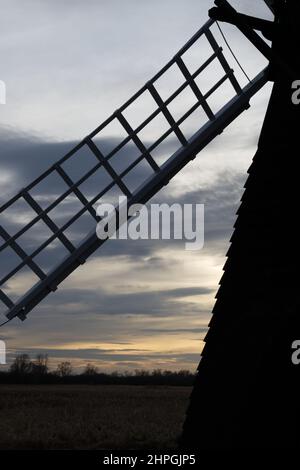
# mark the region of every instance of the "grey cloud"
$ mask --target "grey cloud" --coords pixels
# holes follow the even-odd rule
[[[64,360],[77,359],[89,361],[107,362],[107,361],[120,363],[117,365],[125,366],[127,365],[134,366],[144,361],[145,365],[150,361],[168,362],[169,361],[177,363],[189,363],[195,365],[199,360],[200,354],[195,353],[187,354],[175,351],[169,352],[160,352],[154,353],[136,350],[130,354],[125,350],[115,351],[96,349],[74,349],[36,348],[24,348],[18,350],[18,354],[27,354],[33,358],[37,354],[45,354],[49,355],[50,359],[57,360]],[[16,353],[10,352],[8,359],[10,363]]]
[[[181,195],[180,200],[181,204],[194,203],[205,203],[206,214],[205,225],[205,237],[207,249],[218,254],[225,254],[227,242],[231,233],[245,177],[239,174],[224,173],[210,186]],[[166,261],[155,254],[165,246],[183,248],[183,241],[161,241],[143,240],[139,241],[125,240],[115,240],[105,243],[103,247],[95,253],[94,257],[101,257],[101,263],[117,261],[120,255],[136,260],[140,258],[142,262],[141,269],[157,269],[159,264],[161,269],[170,265],[172,260]],[[50,245],[49,249],[38,255],[35,259],[42,268],[46,272],[66,256],[67,252],[60,242]],[[50,236],[50,230],[41,222],[35,229],[30,231],[27,236],[23,235],[18,241],[29,254],[37,247],[38,241],[42,242],[44,236]],[[93,228],[94,224],[89,216],[86,216],[71,230],[66,233],[73,243],[77,244],[85,233]],[[1,254],[1,272],[4,276],[20,262],[18,258],[9,248]],[[178,197],[173,195],[171,191],[165,190],[152,200],[158,203],[165,202],[171,204],[178,202]],[[110,301],[107,307],[108,311],[118,312],[118,305],[122,299],[116,298]],[[159,301],[155,307],[150,299],[143,299],[150,302],[152,313],[161,311]],[[128,311],[135,313],[140,310],[136,303],[128,305]],[[12,219],[6,227],[13,234],[16,227]],[[162,310],[165,316],[171,312],[174,306],[170,305]],[[44,155],[48,155],[47,148],[52,145],[44,144],[45,150]],[[61,302],[68,304],[68,299],[59,297]],[[67,208],[72,212],[73,205],[72,200]],[[29,154],[33,154],[34,144]],[[92,294],[87,301],[91,302]],[[127,305],[128,299],[127,297],[124,305]],[[146,263],[143,261],[147,258]]]
[[[233,224],[235,210],[242,192],[242,184],[244,180],[243,175],[224,172],[211,186],[181,195],[180,200],[181,204],[192,203],[204,203],[206,207],[206,240],[223,239],[228,235]],[[40,173],[41,168],[45,169],[72,147],[74,143],[64,143],[40,142],[33,138],[9,134],[5,138],[2,131],[2,141],[3,155],[1,167],[14,172],[16,183],[22,181],[22,186]],[[131,256],[148,256],[155,252],[159,246],[165,246],[164,242],[141,241],[137,242],[117,240],[106,244],[95,256],[116,256],[121,254]],[[4,227],[11,235],[22,228],[22,218],[29,221],[36,215],[25,202],[18,202],[1,214],[1,222]],[[18,239],[23,249],[31,253],[45,240],[52,234],[49,228],[41,221]],[[48,213],[58,226],[62,226],[72,215],[82,208],[82,205],[74,195],[69,198],[55,210]],[[75,245],[91,230],[95,227],[95,222],[90,215],[83,215],[65,233]],[[53,264],[53,260],[59,260],[67,253],[60,242],[50,245],[51,249],[36,258],[46,272]],[[37,199],[42,196],[47,200],[57,195],[62,188],[57,185],[50,178],[40,190],[34,192]],[[159,193],[151,202],[172,204],[178,201],[178,197],[173,196],[171,190],[166,190]],[[77,177],[86,162],[83,154],[68,168]],[[89,184],[85,195],[89,198],[91,193],[99,192],[99,188],[103,187],[103,182],[100,175],[99,181],[93,181]],[[133,177],[141,182],[146,176],[142,166]],[[7,265],[12,263],[14,256],[4,257],[2,263],[3,270],[7,271]],[[104,150],[113,142],[103,141],[99,143]],[[118,157],[123,161],[131,157],[125,152]],[[178,244],[181,246],[184,242],[170,241],[174,245]],[[97,161],[93,155],[93,165]]]
[[[145,332],[144,330],[144,334],[148,335],[149,334],[161,334],[165,335],[168,334],[168,335],[175,334],[196,334],[201,333],[199,334],[204,334],[208,331],[208,327],[203,327],[199,328],[195,327],[196,328],[148,328]],[[197,341],[199,341],[199,338],[197,338]]]
[[[142,290],[138,292],[121,294],[117,292],[112,294],[104,291],[100,288],[96,290],[88,290],[62,289],[58,296],[51,296],[48,301],[47,310],[51,311],[55,306],[60,305],[63,313],[73,315],[77,313],[83,314],[82,310],[87,304],[89,307],[89,313],[96,315],[128,315],[151,316],[179,316],[192,312],[199,311],[199,306],[192,301],[179,302],[175,300],[183,299],[187,297],[203,296],[215,292],[211,289],[205,288],[184,288],[156,291],[151,290],[147,291]],[[76,305],[76,310],[73,306]]]

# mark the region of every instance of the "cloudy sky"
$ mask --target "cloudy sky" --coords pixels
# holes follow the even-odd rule
[[[122,370],[140,368],[195,369],[197,364],[220,277],[247,171],[253,157],[271,87],[267,86],[252,99],[252,106],[178,175],[154,198],[155,202],[205,203],[205,245],[203,250],[196,252],[185,251],[182,241],[109,241],[83,266],[75,272],[52,294],[31,312],[24,323],[16,319],[0,330],[0,339],[6,340],[10,359],[17,353],[49,353],[53,368],[58,361],[69,358],[79,369],[88,362],[94,362],[103,370]],[[0,106],[0,198],[2,204],[64,154],[105,119],[162,67],[207,19],[207,10],[214,4],[211,0],[76,0],[1,0],[1,58],[0,79],[6,83],[7,103]],[[232,27],[224,25],[224,31],[251,78],[263,68],[265,61],[249,43]],[[1,224],[11,235],[31,218],[30,209],[23,204],[16,205],[1,215]],[[50,178],[33,193],[43,208],[64,189],[61,181]],[[50,231],[42,223],[19,239],[19,244],[28,252],[32,252]],[[58,209],[50,214],[59,226],[82,207],[74,195],[70,195]],[[65,255],[63,245],[55,243],[44,253],[35,259],[45,272]],[[15,298],[29,288],[32,277],[24,271],[3,286],[4,291]],[[244,12],[270,18],[269,11],[262,0],[236,0],[231,3]],[[65,233],[75,245],[95,226],[87,215]],[[207,45],[202,43],[184,58],[190,70],[195,70],[207,56]],[[74,180],[89,169],[91,155],[82,154],[81,159],[64,168]],[[98,138],[104,154],[122,138],[118,127],[113,127]],[[147,98],[127,114],[134,127],[150,112],[151,104]],[[163,99],[171,94],[182,79],[177,72],[157,84]],[[8,249],[1,253],[1,279],[16,265],[16,256]],[[198,83],[204,93],[218,80],[220,71],[216,64]],[[146,144],[152,143],[163,129],[164,122],[159,121],[140,136]],[[193,97],[187,91],[171,110],[175,116],[193,104]],[[156,156],[159,162],[165,160],[179,145],[171,137]],[[202,115],[196,113],[183,129],[188,137],[201,126]],[[217,109],[233,94],[227,84],[210,104]],[[99,173],[99,178],[89,182],[82,190],[89,199],[106,177]],[[228,60],[235,69],[241,84],[246,85],[246,79],[236,67],[218,32],[214,30]],[[133,185],[147,176],[145,167],[141,166],[138,172],[127,183]],[[134,149],[129,145],[119,156],[115,169],[130,156]],[[5,320],[3,307],[0,320]]]

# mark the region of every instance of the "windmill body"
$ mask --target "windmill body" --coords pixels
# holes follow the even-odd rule
[[[300,382],[299,371],[292,360],[292,345],[300,336],[300,303],[298,294],[299,266],[299,238],[295,225],[299,197],[297,178],[298,169],[300,108],[292,102],[292,87],[293,79],[273,63],[271,67],[271,76],[275,81],[257,150],[250,169],[230,246],[210,324],[184,429],[183,439],[186,445],[203,449],[268,448],[297,448],[299,441],[297,418],[300,412],[299,403]],[[297,80],[297,59],[291,60],[295,51],[291,43],[285,55],[289,69],[294,71]],[[284,50],[278,35],[276,41],[276,52]],[[287,42],[283,37],[283,43],[287,48]]]

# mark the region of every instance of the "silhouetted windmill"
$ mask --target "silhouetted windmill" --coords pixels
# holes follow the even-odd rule
[[[65,156],[1,207],[0,250],[4,256],[4,272],[1,281],[0,299],[6,308],[6,315],[9,320],[17,316],[23,320],[29,312],[104,243],[96,237],[96,205],[103,200],[116,200],[119,195],[128,196],[128,205],[146,202],[249,106],[249,101],[267,82],[271,75],[268,68],[261,72],[244,87],[240,85],[213,33],[215,20],[211,18],[155,77]],[[278,393],[270,398],[269,393],[276,389],[287,398],[293,378],[287,372],[291,366],[286,353],[290,339],[285,332],[285,344],[279,342],[283,324],[288,329],[288,316],[298,325],[296,316],[298,304],[296,275],[297,271],[296,232],[287,229],[297,212],[297,182],[296,160],[291,145],[296,142],[298,113],[290,98],[290,81],[294,78],[290,60],[278,53],[278,39],[274,41],[273,51],[254,30],[259,29],[270,40],[275,33],[272,23],[236,13],[225,0],[216,0],[217,9],[212,15],[236,24],[240,30],[266,58],[272,61],[272,74],[278,79],[273,92],[258,150],[251,169],[216,304],[183,434],[183,444],[206,448],[218,448],[264,442],[266,432],[271,431],[269,442],[273,444],[282,438],[282,431],[276,439],[274,412]],[[203,93],[199,81],[210,65],[217,62],[223,74]],[[175,117],[172,106],[187,90],[193,94],[194,103],[179,117]],[[180,74],[180,83],[164,97],[160,91],[160,82],[174,71]],[[157,118],[163,120],[167,128],[151,141],[142,135]],[[60,261],[54,259],[51,268],[43,269],[43,259],[50,256],[52,247],[59,244],[66,254]],[[265,1],[277,15],[276,26],[281,28],[283,16],[279,7],[294,5],[295,1]],[[196,67],[194,54],[192,67],[188,65],[187,56],[198,43],[208,54]],[[230,84],[234,95],[216,107],[214,95],[224,84]],[[202,109],[206,119],[197,123],[192,132],[186,133],[183,127],[197,109]],[[14,291],[14,278],[24,274],[33,282],[25,292]],[[69,197],[82,207],[71,216],[68,212],[63,222],[56,213],[65,214],[64,207]],[[23,237],[29,237],[38,228],[39,238],[36,247],[29,252]],[[109,151],[102,145],[111,128],[119,138]],[[86,233],[79,239],[71,239],[72,228],[77,222],[86,227]],[[162,146],[170,138],[176,143],[174,153],[166,156]],[[148,110],[142,123],[135,123],[136,109]],[[96,177],[103,186],[91,193],[90,181]],[[278,415],[280,424],[284,426],[284,410],[281,406]],[[285,388],[281,385],[285,373],[289,381]],[[21,214],[17,226],[11,221]],[[141,165],[143,171],[136,171]]]
[[[211,15],[216,18],[235,23],[242,29],[250,24],[266,33],[273,41],[273,57],[270,68],[270,76],[275,82],[257,151],[250,169],[229,250],[209,330],[207,334],[182,438],[183,445],[200,449],[270,448],[298,448],[300,436],[298,427],[300,382],[298,369],[292,362],[292,342],[300,338],[300,303],[298,295],[299,237],[294,225],[298,207],[298,180],[299,132],[300,116],[299,107],[292,103],[292,81],[300,78],[299,58],[295,47],[298,42],[300,19],[300,5],[296,0],[272,1],[276,21],[272,24],[238,15],[229,8],[227,2],[220,1],[214,2],[222,8],[211,10]]]

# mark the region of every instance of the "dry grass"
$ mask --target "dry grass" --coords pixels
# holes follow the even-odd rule
[[[176,440],[180,433],[191,389],[187,387],[141,386],[25,386],[6,386],[0,385],[0,449],[132,449],[169,448],[176,447]]]

